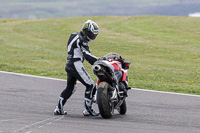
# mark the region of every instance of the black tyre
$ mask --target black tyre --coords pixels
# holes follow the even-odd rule
[[[103,118],[108,119],[112,117],[114,113],[114,103],[112,103],[110,99],[111,95],[109,93],[109,84],[106,82],[101,82],[99,85],[97,92],[97,100],[98,106],[100,113]]]
[[[118,110],[119,113],[121,114],[125,114],[127,111],[126,100],[124,100],[122,104]]]

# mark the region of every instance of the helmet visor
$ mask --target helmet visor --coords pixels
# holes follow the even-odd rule
[[[98,34],[95,34],[91,32],[88,32],[87,36],[92,40],[94,40]]]
[[[93,34],[90,38],[93,40],[96,38],[97,34]]]

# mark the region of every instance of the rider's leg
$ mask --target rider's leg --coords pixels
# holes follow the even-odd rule
[[[67,100],[68,99],[69,99],[71,95],[75,92],[76,88],[76,78],[75,78],[70,74],[68,72],[67,77],[67,85],[66,87],[62,92],[58,100],[58,103],[55,110],[54,109],[54,114],[57,115],[64,115],[68,113],[65,111],[63,111],[63,107],[65,104]]]
[[[93,98],[96,91],[96,85],[94,81],[93,81],[81,62],[75,62],[74,65],[76,69],[78,74],[76,76],[77,79],[86,87],[85,94],[84,108],[83,115],[86,116],[90,115],[95,116],[99,114],[95,112],[92,108]]]

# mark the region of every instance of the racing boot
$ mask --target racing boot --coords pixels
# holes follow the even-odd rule
[[[60,97],[59,96],[58,104],[55,109],[54,112],[55,115],[65,115],[68,113],[65,111],[63,111],[63,102],[64,98]]]
[[[92,109],[92,106],[93,100],[87,99],[85,99],[84,105],[85,107],[83,113],[84,116],[91,116],[89,115],[93,116],[97,116],[100,114],[96,112]]]

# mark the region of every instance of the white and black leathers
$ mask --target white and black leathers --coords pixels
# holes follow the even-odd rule
[[[97,61],[98,58],[91,54],[89,48],[88,42],[83,36],[82,32],[78,33],[75,33],[71,34],[70,39],[69,37],[68,43],[67,50],[68,48],[67,62],[70,61],[74,62],[78,60],[81,60],[79,61],[83,62],[85,58],[87,62],[88,61],[92,66],[94,62]]]
[[[92,80],[90,76],[86,70],[83,65],[83,61],[85,60],[89,62],[92,66],[93,64],[93,63],[99,59],[90,53],[88,42],[83,36],[82,32],[78,33],[75,33],[71,34],[70,39],[69,37],[67,49],[68,53],[67,58],[66,65],[65,69],[67,73],[67,86],[65,90],[64,89],[60,96],[61,97],[63,98],[62,104],[64,105],[67,99],[72,95],[75,90],[76,81],[79,80],[82,84],[86,86],[85,95],[85,99],[92,99],[95,93],[96,89],[96,85],[94,81]]]

